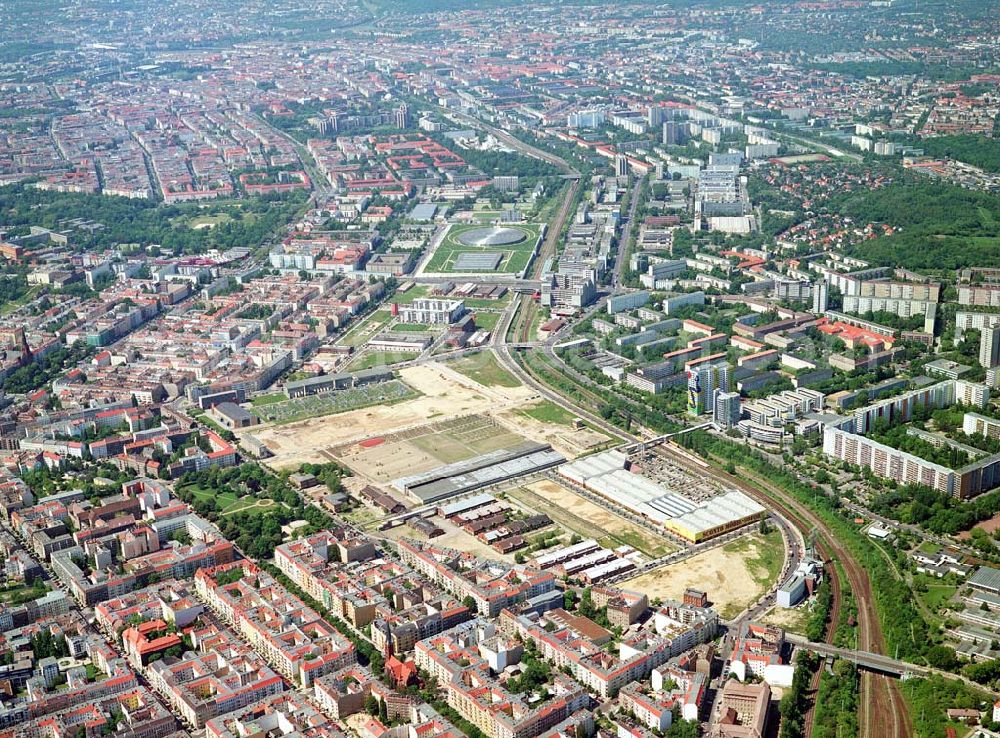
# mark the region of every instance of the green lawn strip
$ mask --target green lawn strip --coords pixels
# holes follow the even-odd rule
[[[576,416],[574,414],[560,406],[548,400],[544,400],[534,405],[520,410],[520,414],[530,417],[542,422],[559,425],[571,425]]]
[[[400,322],[395,324],[391,327],[391,331],[421,333],[437,333],[434,331],[429,329],[428,325],[413,323],[404,323]]]
[[[270,394],[253,397],[250,401],[253,406],[262,406],[282,402],[287,399],[285,395],[280,393],[274,393]]]
[[[520,381],[506,370],[499,365],[494,354],[486,351],[457,359],[449,364],[454,370],[485,386],[498,386],[511,388],[520,386]]]

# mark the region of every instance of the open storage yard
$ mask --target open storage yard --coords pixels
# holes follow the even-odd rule
[[[765,536],[755,533],[720,547],[714,548],[677,563],[663,566],[621,583],[622,588],[646,593],[650,598],[680,599],[685,589],[690,587],[706,591],[710,601],[724,619],[733,618],[748,606],[757,601],[779,576],[784,556],[782,537],[780,531],[772,531]]]

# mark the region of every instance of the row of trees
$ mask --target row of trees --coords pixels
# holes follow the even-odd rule
[[[858,716],[858,674],[857,667],[849,661],[839,660],[834,663],[832,672],[823,672],[815,700],[812,736],[816,738],[835,738],[840,735],[849,736],[859,735]]]
[[[696,430],[681,437],[680,444],[704,456],[727,460],[752,472],[753,478],[764,479],[811,508],[867,572],[887,647],[891,653],[898,653],[899,658],[923,664],[925,652],[936,643],[929,629],[913,602],[913,595],[908,585],[897,577],[873,542],[860,532],[852,520],[842,514],[838,498],[829,498],[821,488],[800,481],[793,472],[774,464],[758,452],[743,445]]]
[[[812,611],[806,623],[805,634],[810,641],[817,642],[821,640],[825,634],[827,625],[830,619],[833,601],[833,595],[829,577],[825,577],[816,592]]]
[[[791,687],[783,696],[779,704],[781,719],[779,734],[780,738],[805,738],[805,716],[809,707],[809,690],[811,678],[817,664],[817,658],[806,652],[800,652],[796,662],[796,666]]]
[[[59,376],[64,370],[85,358],[92,352],[92,348],[78,341],[71,346],[62,345],[52,351],[39,361],[34,361],[14,371],[3,380],[2,385],[4,391],[14,394],[29,393],[41,388]]]

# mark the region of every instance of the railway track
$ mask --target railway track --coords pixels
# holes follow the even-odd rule
[[[858,649],[879,653],[885,653],[884,638],[867,574],[819,516],[766,480],[758,477],[754,485],[714,468],[711,472],[755,498],[762,498],[805,532],[815,527],[820,535],[817,546],[824,559],[840,561],[854,596],[858,611]],[[862,671],[859,695],[859,722],[863,738],[909,738],[913,734],[907,707],[896,681],[889,677]],[[828,642],[835,632],[842,598],[841,584],[838,580],[834,602],[834,615],[827,633]],[[682,465],[687,462],[678,454],[674,454]]]
[[[534,264],[532,271],[532,277],[536,279],[540,277],[546,260],[551,257],[555,257],[558,250],[558,243],[562,235],[562,232],[578,193],[582,185],[580,180],[574,180],[566,190],[566,194],[555,217],[548,226],[547,233]]]
[[[791,514],[817,528],[825,540],[821,549],[826,559],[836,558],[842,566],[855,598],[858,611],[858,649],[879,653],[885,652],[884,640],[867,574],[817,516],[800,503],[790,500],[771,483],[757,479],[758,485],[770,491],[769,501],[787,515]],[[912,735],[906,706],[896,682],[890,677],[863,671],[859,696],[861,735],[873,738],[908,738]],[[745,488],[750,486],[739,482]]]
[[[582,400],[585,405],[592,408],[597,409],[605,402],[601,396],[576,382],[575,383],[569,375],[561,374],[574,384],[578,397],[576,398],[578,403]],[[538,372],[525,356],[523,363],[514,359],[531,378],[543,385],[548,385],[544,377],[540,376]],[[559,373],[557,368],[552,367],[547,362],[539,360],[553,371]]]
[[[531,329],[537,313],[539,309],[537,303],[532,299],[528,298],[522,300],[522,315],[519,319],[516,340],[519,343],[527,343],[534,339],[531,335]]]

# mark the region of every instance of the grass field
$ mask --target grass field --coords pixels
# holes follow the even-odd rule
[[[426,285],[415,285],[405,292],[396,292],[389,300],[389,304],[408,304],[419,298],[426,297],[430,291],[430,286]]]
[[[287,399],[285,395],[281,393],[272,393],[251,398],[250,402],[254,407],[267,405],[282,402]]]
[[[483,247],[465,245],[459,239],[463,234],[483,227],[482,223],[453,225],[451,226],[423,270],[429,273],[446,273],[456,271],[454,265],[460,254],[467,253],[499,252],[504,255],[496,271],[503,273],[519,273],[524,270],[530,260],[541,235],[542,225],[520,223],[503,226],[522,231],[524,238],[520,243]],[[463,270],[463,272],[481,271],[492,274],[494,270]]]
[[[489,312],[477,311],[475,314],[475,319],[476,325],[479,329],[491,331],[496,327],[502,317],[502,313],[498,312]]]
[[[42,288],[39,286],[31,286],[24,296],[17,300],[13,300],[3,303],[0,307],[0,315],[6,315],[11,313],[34,299]]]
[[[385,405],[417,397],[419,393],[398,379],[379,384],[291,399],[278,403],[267,404],[256,408],[255,412],[263,422],[282,424],[296,422],[310,418],[338,413],[374,405]]]
[[[957,591],[957,587],[950,585],[941,584],[937,585],[928,585],[928,593],[922,593],[921,595],[928,607],[935,611],[950,600],[954,596]]]
[[[390,327],[392,331],[420,333],[439,333],[441,329],[435,330],[428,325],[416,323],[405,323],[399,322]]]
[[[954,596],[958,590],[957,586],[945,582],[934,577],[922,574],[914,575],[914,585],[919,585],[914,590],[927,609],[938,615],[941,610]],[[924,587],[927,591],[921,591]]]
[[[351,371],[355,371],[372,368],[378,366],[386,366],[415,359],[420,355],[414,352],[396,351],[369,351],[351,361],[346,368]]]
[[[533,418],[542,422],[559,425],[571,425],[575,416],[571,413],[560,406],[548,400],[544,400],[534,405],[523,409],[518,412],[524,415]]]
[[[386,324],[390,321],[391,315],[389,310],[380,309],[375,311],[361,322],[354,326],[342,337],[338,343],[342,345],[352,346],[356,347],[362,345],[368,340]]]
[[[214,499],[219,506],[220,514],[227,515],[239,512],[247,512],[260,514],[278,503],[270,499],[264,498],[259,499],[248,495],[239,497],[229,491],[221,493],[217,490],[196,486],[191,489],[194,496],[198,500]]]
[[[919,551],[928,555],[933,555],[937,553],[941,546],[931,541],[923,541],[918,548]]]
[[[466,308],[473,310],[479,308],[493,308],[499,311],[505,308],[511,302],[514,292],[509,292],[498,300],[478,298],[462,298]]]
[[[207,215],[201,216],[191,219],[188,223],[189,227],[194,228],[211,228],[220,224],[231,222],[232,218],[226,213],[220,213],[213,215]]]
[[[475,354],[468,355],[448,363],[449,367],[484,386],[516,387],[521,385],[519,380],[499,365],[492,351],[482,351]]]

